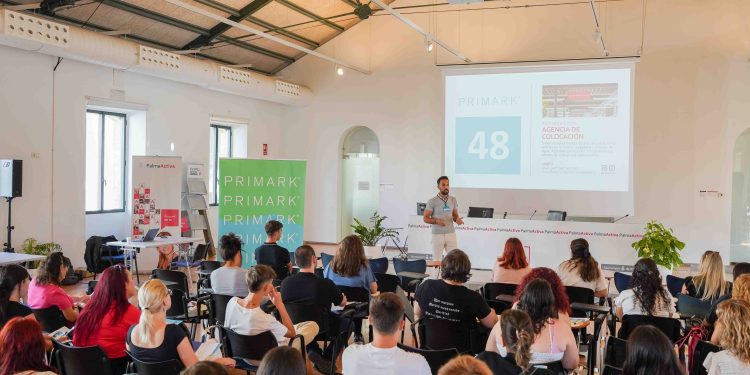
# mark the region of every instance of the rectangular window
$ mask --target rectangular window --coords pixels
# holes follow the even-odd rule
[[[209,201],[210,205],[218,205],[219,170],[219,159],[224,158],[229,158],[233,157],[232,150],[232,127],[221,125],[210,125],[210,149],[209,172],[210,179],[209,188]]]
[[[88,110],[86,116],[86,166],[85,189],[85,208],[87,213],[124,212],[125,208],[126,156],[126,135],[127,119],[125,114],[100,111]]]

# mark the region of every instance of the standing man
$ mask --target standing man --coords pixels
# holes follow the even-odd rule
[[[424,222],[432,225],[432,238],[433,260],[441,261],[443,256],[443,251],[447,252],[457,248],[457,244],[454,226],[454,222],[459,225],[463,225],[463,219],[459,217],[456,198],[449,195],[449,180],[447,176],[440,176],[437,181],[438,194],[427,201],[423,219]]]
[[[276,243],[282,238],[282,232],[283,224],[275,220],[269,220],[265,226],[265,231],[267,235],[267,239],[264,244],[255,249],[254,255],[257,264],[267,265],[274,269],[277,279],[282,280],[291,273],[292,267],[289,251]]]

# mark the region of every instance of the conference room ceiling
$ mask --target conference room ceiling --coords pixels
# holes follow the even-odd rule
[[[123,33],[120,37],[170,51],[190,51],[189,56],[213,60],[226,65],[239,65],[247,69],[270,75],[274,75],[306,54],[298,50],[227,25],[162,0],[77,0],[73,6],[59,8],[50,16],[63,22],[98,31],[115,31]],[[256,29],[261,30],[303,47],[313,50],[361,21],[353,12],[358,0],[183,0],[188,3],[217,15],[231,19]],[[39,3],[39,0],[0,0],[0,4],[13,6]],[[31,9],[27,12],[40,12],[40,9]],[[371,9],[378,9],[375,4],[370,4]],[[389,4],[395,0],[384,0]]]

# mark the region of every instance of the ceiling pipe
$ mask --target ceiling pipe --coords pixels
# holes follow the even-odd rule
[[[308,88],[276,79],[246,70],[228,71],[240,74],[241,78],[237,80],[222,79],[228,70],[221,68],[229,66],[184,55],[179,56],[179,68],[168,69],[158,66],[139,63],[142,45],[125,39],[109,36],[74,26],[64,25],[56,20],[0,8],[0,45],[83,62],[115,69],[143,74],[165,79],[199,86],[208,89],[245,97],[269,101],[289,105],[305,105],[311,100],[312,94]],[[6,22],[10,13],[17,17],[21,16],[32,25],[37,23],[64,26],[68,29],[65,45],[51,43],[28,37],[19,37],[17,27],[14,33]],[[149,46],[151,50],[159,50]]]

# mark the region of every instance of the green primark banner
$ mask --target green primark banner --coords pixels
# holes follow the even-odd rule
[[[264,227],[268,220],[277,220],[283,224],[283,235],[278,244],[293,252],[303,241],[304,215],[304,200],[306,176],[306,161],[288,160],[241,159],[219,159],[219,236],[231,232],[241,237],[244,244],[243,267],[246,268],[255,264],[254,249],[264,243],[266,238]]]

